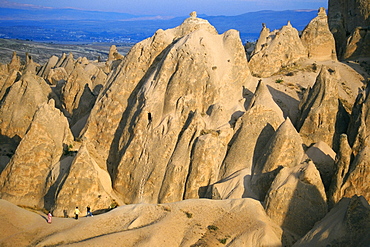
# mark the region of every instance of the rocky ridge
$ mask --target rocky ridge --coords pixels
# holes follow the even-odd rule
[[[228,222],[222,230],[231,247],[246,243],[257,233],[257,242],[275,246],[317,242],[316,222],[327,224],[329,233],[336,228],[325,222],[330,209],[340,211],[350,206],[343,201],[360,196],[361,209],[368,213],[369,187],[367,116],[369,90],[362,76],[336,60],[335,48],[324,10],[320,8],[317,18],[311,21],[301,35],[289,23],[280,30],[271,32],[264,25],[259,40],[249,61],[236,29],[221,34],[206,20],[198,18],[195,12],[178,27],[166,30],[159,30],[151,37],[135,45],[126,56],[121,56],[113,46],[106,62],[90,61],[85,58],[74,58],[72,54],[52,57],[42,67],[29,59],[24,67],[15,53],[10,64],[1,65],[0,90],[2,96],[0,103],[0,198],[18,205],[52,211],[54,216],[71,217],[76,206],[82,208],[89,206],[96,212],[106,211],[117,205],[127,205],[107,214],[116,217],[123,213],[145,220],[155,216],[161,219],[176,217],[175,211],[205,206],[225,212],[213,222]],[[203,231],[203,235],[186,234],[174,237],[169,243],[186,246],[218,243],[213,233]],[[228,215],[243,215],[243,208],[253,207],[255,215],[246,217],[246,222],[231,223]],[[255,225],[257,219],[265,224],[260,232],[236,232],[235,228],[246,224]],[[55,231],[36,240],[45,245],[61,244],[60,236]],[[94,233],[90,236],[76,236],[70,244],[93,238],[92,244],[97,245],[106,239],[100,234]],[[144,239],[133,239],[133,244],[158,244],[154,232],[149,232]],[[137,228],[127,223],[121,231],[125,239],[131,238],[130,229],[147,229],[144,223]],[[165,220],[152,219],[147,222],[166,227]],[[332,235],[329,242],[354,234],[349,230],[348,235]],[[212,225],[205,218],[199,216],[199,226]],[[14,238],[10,237],[0,241],[8,244]],[[360,233],[355,237],[362,241],[364,233]],[[113,226],[105,234],[117,231]],[[146,215],[145,210],[152,211],[152,216]],[[73,224],[76,229],[82,229],[81,225]],[[13,207],[1,201],[8,209]]]

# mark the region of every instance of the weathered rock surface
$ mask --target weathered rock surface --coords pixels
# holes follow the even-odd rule
[[[302,137],[304,144],[308,146],[319,141],[322,141],[326,143],[335,150],[338,148],[338,138],[341,133],[337,133],[344,128],[339,129],[339,126],[346,123],[340,119],[338,92],[338,85],[337,72],[336,72],[325,66],[323,66],[319,74],[313,87],[309,90],[307,98],[301,103],[301,115],[297,123],[297,128]]]
[[[31,73],[26,73],[16,82],[10,87],[8,93],[0,106],[0,134],[12,138],[17,137],[19,142],[21,137],[22,139],[33,120],[34,115],[40,105],[48,101],[52,94],[51,89],[43,79]]]
[[[348,139],[346,134],[341,134],[340,139],[339,150],[336,156],[335,163],[335,173],[332,179],[328,193],[328,204],[330,209],[338,202],[339,202],[342,197],[341,191],[341,187],[349,170],[351,162],[351,158],[352,150],[348,143]]]
[[[61,112],[55,108],[53,99],[47,103],[42,104],[35,114],[31,126],[20,143],[15,153],[10,162],[0,175],[0,191],[1,198],[11,201],[19,205],[23,205],[33,207],[40,208],[44,207],[44,198],[50,186],[48,179],[49,174],[54,164],[58,162],[63,154],[63,150],[73,142],[73,138],[69,128],[68,122]]]
[[[103,169],[108,169],[114,181],[114,187],[123,197],[125,203],[142,202],[164,202],[180,200],[186,195],[186,183],[190,167],[197,169],[191,162],[196,153],[192,152],[195,141],[205,131],[223,127],[230,128],[229,121],[236,110],[234,105],[242,105],[243,86],[250,75],[243,47],[236,31],[231,30],[221,35],[205,20],[190,16],[180,27],[164,31],[160,30],[151,38],[137,44],[125,58],[117,70],[121,72],[109,78],[106,87],[92,112],[83,136],[97,148],[102,155],[98,162]],[[104,125],[108,124],[113,127],[106,128],[96,125],[100,116],[106,118],[108,113],[109,121],[104,121]],[[104,133],[105,143],[95,135],[103,130],[113,131],[111,137]],[[122,84],[127,89],[112,90]],[[114,106],[113,115],[109,105],[112,99]],[[131,70],[129,74],[122,73],[127,69]],[[111,153],[103,153],[109,149]],[[233,88],[228,86],[233,82]],[[109,145],[105,149],[102,145]]]
[[[118,60],[123,59],[123,56],[122,55],[118,53],[117,48],[115,45],[112,45],[110,48],[108,57],[108,61]]]
[[[294,127],[289,118],[282,123],[273,135],[266,146],[264,154],[259,158],[254,167],[252,179],[253,187],[257,194],[259,199],[263,201],[268,190],[279,171],[284,167],[294,167],[300,164],[304,156],[303,143],[301,137]]]
[[[330,31],[328,24],[327,16],[324,8],[320,8],[317,17],[312,20],[305,28],[302,33],[301,38],[303,45],[307,48],[308,54],[308,58],[316,60],[333,60],[331,59],[337,60],[336,55],[335,40],[333,35]]]
[[[370,56],[369,49],[370,40],[369,35],[370,17],[369,19],[370,11],[370,3],[366,0],[329,0],[328,9],[329,27],[335,38],[338,56],[342,59],[352,59],[365,58]]]
[[[55,206],[53,209],[55,215],[63,216],[68,215],[69,217],[73,217],[75,207],[77,206],[82,209],[87,205],[93,205],[94,208],[101,209],[108,209],[113,200],[112,192],[112,187],[110,177],[108,173],[100,168],[94,161],[85,146],[82,145],[72,163],[68,173],[65,179],[62,183],[56,199]],[[64,184],[69,186],[63,186]]]
[[[262,154],[264,148],[275,131],[284,120],[283,113],[273,100],[271,95],[265,84],[261,80],[258,85],[250,108],[240,119],[230,148],[221,167],[219,178],[224,179],[235,172],[246,168],[251,176],[253,165]]]
[[[370,207],[368,202],[362,197],[354,196],[351,198],[343,198],[320,222],[316,224],[312,230],[308,232],[305,236],[292,246],[367,246],[370,242],[370,237],[367,230],[370,229]]]
[[[370,161],[369,157],[370,153],[370,147],[368,143],[367,143],[363,150],[358,153],[354,160],[351,164],[347,177],[343,183],[341,190],[341,197],[351,197],[355,195],[360,195],[364,196],[366,200],[370,201],[370,191],[369,187],[370,175],[370,167],[369,163]]]
[[[327,208],[325,190],[318,171],[313,163],[309,162],[290,168],[287,167],[282,169],[277,176],[272,184],[265,201],[265,209],[269,217],[275,222],[282,227],[289,245],[291,244],[289,239],[298,239],[303,236],[313,227],[315,223],[322,219],[327,214]]]
[[[347,132],[348,132],[348,140],[355,154],[364,148],[367,143],[366,139],[367,139],[370,133],[370,129],[368,127],[370,123],[369,113],[370,109],[369,89],[368,86],[365,90],[361,90],[358,95],[355,102],[352,112]]]
[[[58,61],[58,57],[56,56],[52,56],[41,68],[38,72],[37,75],[45,79],[47,79],[49,76],[50,71],[55,67]],[[51,83],[50,80],[49,83]]]
[[[5,74],[5,75],[1,77],[0,92],[0,101],[2,101],[3,97],[8,93],[8,89],[17,81],[19,80],[21,76],[20,72],[16,70],[11,70],[13,71],[8,74]]]
[[[266,29],[261,32],[261,39],[267,42],[261,45],[262,47],[260,51],[254,53],[249,62],[249,66],[253,75],[260,77],[266,77],[270,76],[279,71],[282,67],[286,67],[308,56],[307,49],[303,45],[297,30],[288,23],[288,24],[280,29],[281,30],[271,32],[266,39]]]
[[[360,90],[356,101],[356,93],[368,76],[350,69],[351,63],[345,64],[329,59],[327,25],[322,11],[308,26],[302,40],[290,25],[271,33],[264,25],[253,56],[263,55],[263,59],[254,61],[257,67],[271,61],[271,67],[264,72],[279,73],[261,80],[251,75],[245,52],[237,31],[233,30],[220,34],[205,20],[197,18],[195,12],[178,27],[166,30],[158,30],[154,36],[135,45],[127,56],[105,61],[90,61],[83,57],[74,59],[72,54],[62,56],[41,67],[26,53],[26,64],[20,62],[15,53],[11,63],[0,67],[0,197],[18,204],[49,210],[56,216],[73,216],[73,210],[77,205],[82,212],[89,205],[95,213],[106,212],[112,204],[141,203],[121,207],[102,216],[76,220],[55,218],[52,225],[43,226],[39,221],[25,217],[36,224],[27,228],[10,226],[5,243],[0,236],[0,244],[55,245],[67,240],[64,244],[99,245],[125,240],[132,245],[213,246],[224,244],[238,246],[263,244],[270,246],[291,245],[310,230],[326,213],[327,207],[332,208],[344,197],[360,195],[369,200],[368,137],[368,89]],[[329,242],[345,234],[330,228],[325,234],[330,237]],[[267,218],[260,204],[265,206],[266,212],[280,227]],[[361,244],[362,234],[352,236]],[[0,233],[4,222],[7,216],[0,218]],[[144,203],[166,203],[176,201],[182,202],[159,205]],[[289,119],[297,120],[295,128]],[[316,241],[317,235],[312,238],[303,240]],[[204,197],[218,200],[199,200]],[[364,223],[364,233],[369,227]],[[305,39],[307,50],[302,46]]]
[[[325,142],[319,141],[305,151],[308,157],[308,158],[312,160],[319,171],[326,190],[328,190],[332,179],[336,170],[335,165],[335,160],[336,154]]]
[[[77,63],[74,69],[71,73],[63,87],[61,91],[61,99],[63,107],[66,111],[66,116],[71,119],[70,124],[72,125],[76,123],[80,119],[86,115],[90,112],[95,102],[96,98],[92,93],[93,87],[91,80],[85,72],[83,66]]]
[[[57,83],[62,83],[66,81],[68,79],[68,75],[64,68],[62,67],[57,67],[59,68],[50,69],[49,73],[48,74],[46,79],[48,80],[50,84],[55,85],[59,84]]]

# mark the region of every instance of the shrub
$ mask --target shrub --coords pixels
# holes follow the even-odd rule
[[[218,230],[218,227],[214,225],[211,225],[207,226],[208,229],[212,231],[214,231]]]

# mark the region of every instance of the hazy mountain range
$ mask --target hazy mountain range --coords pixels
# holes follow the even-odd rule
[[[159,28],[164,29],[176,27],[181,24],[185,17],[151,16],[134,15],[114,12],[88,11],[73,9],[37,8],[32,7],[27,9],[23,8],[0,8],[0,38],[7,38],[59,43],[92,43],[96,42],[117,43],[137,42],[149,37]],[[208,16],[199,14],[199,16],[209,21],[221,33],[231,29],[235,29],[239,31],[243,42],[254,40],[258,38],[263,23],[266,23],[267,27],[271,29],[278,29],[290,21],[295,28],[302,30],[309,22],[313,18],[317,15],[317,10],[288,10],[286,11],[264,11],[252,12],[235,16]]]

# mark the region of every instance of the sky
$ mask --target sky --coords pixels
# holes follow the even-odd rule
[[[0,7],[18,6],[22,6],[26,5],[30,6],[60,8],[75,8],[85,10],[93,10],[119,12],[140,15],[180,16],[184,16],[195,10],[198,14],[215,15],[234,15],[263,10],[286,10],[309,9],[317,9],[321,7],[327,8],[328,0],[0,0]]]

